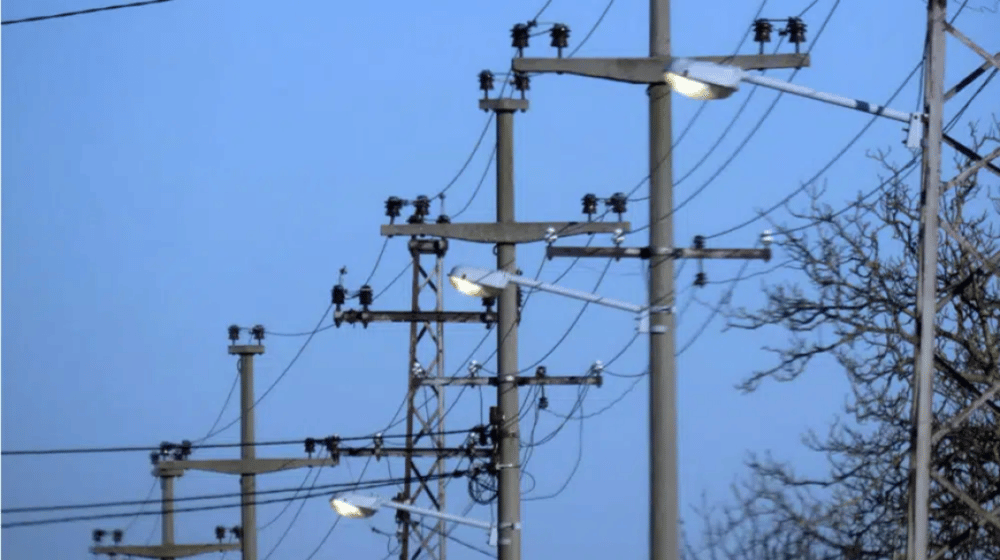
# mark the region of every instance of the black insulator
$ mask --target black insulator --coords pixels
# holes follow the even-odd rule
[[[754,37],[754,41],[760,43],[771,42],[771,34],[773,27],[771,23],[764,18],[755,20],[753,25]]]
[[[305,443],[305,449],[306,453],[311,454],[315,452],[316,446],[316,439],[309,437],[311,438],[306,438]]]
[[[230,341],[235,342],[239,339],[240,327],[236,325],[232,325],[228,327],[228,337]]]
[[[93,541],[96,543],[100,543],[103,538],[106,534],[106,531],[101,529],[95,529],[92,533]]]
[[[332,303],[336,305],[343,305],[346,301],[346,288],[342,285],[338,284],[333,287],[331,292],[332,296]]]
[[[329,436],[325,438],[323,442],[328,452],[332,455],[336,454],[339,446],[340,438],[337,436]]]
[[[235,526],[230,529],[231,533],[237,540],[241,540],[242,538],[242,528],[239,526]]]
[[[606,205],[611,208],[614,213],[621,215],[627,211],[627,204],[628,200],[625,194],[621,192],[616,192],[606,201]]]
[[[512,46],[519,50],[519,55],[523,55],[523,49],[529,47],[529,37],[530,39],[529,27],[527,24],[519,23],[514,25],[511,31],[512,41]]]
[[[436,221],[439,224],[446,224],[451,223],[451,220],[449,216],[444,214],[440,214],[442,215],[439,215]]]
[[[160,457],[160,453],[156,451],[152,451],[151,453],[150,451],[150,456],[151,464],[156,465],[158,464]]]
[[[123,530],[119,529],[117,529],[112,532],[113,541],[117,544],[122,542],[123,538]]]
[[[161,456],[167,456],[176,447],[175,444],[168,442],[161,442],[160,447],[160,452]]]
[[[484,92],[490,91],[494,89],[494,75],[491,71],[487,70],[483,70],[478,74],[479,82],[479,88]]]
[[[181,444],[180,451],[183,459],[191,455],[192,449],[192,442],[188,440],[183,440]]]
[[[549,402],[547,397],[543,395],[539,398],[538,405],[539,409],[540,409],[544,410],[548,408]]]
[[[385,201],[386,216],[393,218],[400,216],[402,207],[404,203],[403,200],[395,196],[391,196]]]
[[[528,75],[522,72],[516,72],[513,77],[513,82],[515,89],[522,93],[522,94],[530,89],[530,79]]]
[[[698,287],[704,287],[707,283],[707,274],[704,272],[697,272],[694,282],[694,285]]]
[[[373,302],[374,297],[374,293],[372,287],[366,284],[361,287],[359,293],[359,300],[362,306],[370,306]]]
[[[545,376],[547,372],[547,368],[544,366],[540,366],[536,368],[536,376],[539,377],[545,377]]]
[[[226,532],[226,528],[222,526],[216,526],[215,531],[215,535],[217,539],[217,540],[222,541],[225,537]]]
[[[696,235],[694,238],[694,249],[704,249],[705,245],[705,237],[701,235]]]
[[[494,297],[483,297],[482,300],[483,306],[487,308],[490,308],[494,306],[496,302],[496,298]]]
[[[570,31],[569,27],[563,24],[554,24],[550,31],[551,41],[551,46],[558,49],[559,56],[562,56],[562,49],[567,47]]]
[[[799,45],[805,41],[806,24],[799,17],[789,17],[786,26],[780,33],[782,35],[787,35],[789,42],[794,44],[797,54],[799,51]]]
[[[597,196],[591,193],[587,193],[582,199],[583,209],[583,213],[589,216],[594,214],[597,212],[598,200]]]
[[[263,340],[265,334],[265,330],[264,326],[258,324],[251,328],[251,334],[254,339],[259,342]]]
[[[426,217],[429,213],[430,209],[430,202],[429,198],[425,195],[419,195],[413,203],[414,209],[415,207],[415,212]]]

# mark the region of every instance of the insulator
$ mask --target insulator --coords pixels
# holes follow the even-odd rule
[[[696,235],[693,242],[695,249],[704,249],[705,245],[705,237],[701,235]]]
[[[774,239],[771,230],[764,230],[761,235],[761,242],[765,247],[769,247],[773,243]]]
[[[226,532],[226,528],[222,526],[216,526],[215,531],[215,535],[217,539],[217,540],[222,541],[225,537]]]
[[[523,94],[526,91],[530,90],[530,77],[526,74],[522,72],[516,72],[513,77],[513,84],[515,89]]]
[[[160,453],[156,451],[152,451],[151,453],[150,451],[150,456],[151,464],[153,465],[157,465],[160,459]]]
[[[786,26],[780,33],[782,36],[787,35],[789,42],[794,44],[797,54],[799,51],[799,45],[805,41],[806,24],[799,17],[789,17]]]
[[[483,307],[490,308],[494,306],[496,302],[496,298],[492,296],[488,297],[483,297],[482,300]]]
[[[589,215],[587,216],[597,213],[598,199],[596,195],[591,193],[587,193],[582,199],[583,209],[583,213]]]
[[[487,70],[483,70],[478,74],[479,82],[479,87],[483,92],[487,92],[493,90],[495,86],[494,83],[494,75],[491,71]]]
[[[240,327],[234,324],[228,327],[228,337],[230,341],[235,342],[239,340]]]
[[[372,287],[366,284],[361,287],[359,293],[359,300],[362,306],[370,306],[373,302],[374,297],[374,293]]]
[[[544,410],[548,408],[549,402],[548,398],[544,395],[539,398],[538,405],[539,409],[540,409]]]
[[[695,277],[694,284],[697,287],[704,287],[707,283],[707,274],[704,272],[698,272]]]
[[[425,195],[419,195],[412,203],[414,207],[415,213],[421,216],[425,216],[429,215],[430,209],[430,199]]]
[[[614,213],[621,215],[627,211],[627,196],[621,192],[616,192],[606,201],[606,205],[610,207]]]
[[[315,452],[316,444],[316,440],[310,437],[305,439],[304,446],[306,454],[311,454]]]
[[[449,216],[444,214],[442,214],[437,217],[436,223],[441,224],[446,224],[451,223],[451,220]]]
[[[335,455],[338,451],[340,440],[339,436],[333,435],[335,436],[329,436],[325,438],[323,443],[327,450],[331,455]]]
[[[231,533],[237,540],[241,540],[242,538],[242,533],[243,535],[242,528],[239,526],[235,526],[230,529]]]
[[[95,529],[92,533],[93,541],[96,543],[100,543],[105,535],[106,535],[106,531],[101,529]]]
[[[333,287],[331,292],[332,298],[332,303],[336,305],[343,305],[346,301],[346,288],[342,285],[338,284]]]
[[[550,31],[551,41],[551,46],[559,49],[560,56],[562,49],[568,47],[568,39],[570,32],[569,27],[563,24],[554,24]]]
[[[543,377],[545,376],[547,372],[547,368],[544,366],[538,366],[536,370],[536,376],[539,377]]]
[[[192,452],[192,442],[188,440],[183,440],[180,448],[180,452],[183,458],[190,456]]]
[[[591,368],[591,374],[598,375],[602,373],[604,369],[604,366],[601,360],[596,360]]]
[[[395,196],[391,196],[385,201],[386,216],[393,218],[400,216],[403,204],[403,200]]]
[[[754,41],[760,43],[771,42],[771,34],[773,27],[771,23],[767,20],[762,18],[754,21],[753,25],[754,37]]]
[[[160,452],[161,456],[167,456],[176,446],[172,443],[163,441],[160,445]]]
[[[519,49],[521,51],[529,46],[529,37],[530,39],[529,27],[527,24],[519,23],[514,25],[511,31],[512,41],[512,46]]]
[[[117,529],[112,532],[113,541],[117,544],[122,542],[123,538],[123,530],[119,529]]]
[[[254,326],[251,330],[251,334],[254,339],[259,342],[264,339],[265,332],[265,328],[260,324]]]

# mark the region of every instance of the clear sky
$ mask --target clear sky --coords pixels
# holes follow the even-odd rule
[[[2,28],[2,439],[3,450],[156,444],[202,437],[212,427],[234,379],[235,360],[226,354],[226,326],[262,324],[275,334],[311,331],[329,304],[329,290],[345,265],[347,286],[356,290],[370,274],[378,292],[409,264],[405,238],[391,239],[378,265],[385,198],[438,194],[467,158],[488,117],[477,109],[477,72],[510,68],[510,26],[531,19],[545,2],[265,2],[258,0],[178,0],[156,5]],[[682,514],[696,527],[692,506],[725,500],[748,452],[770,452],[810,473],[825,465],[801,446],[800,435],[811,427],[822,432],[840,409],[848,387],[836,368],[820,362],[796,385],[767,385],[752,397],[738,393],[733,384],[772,360],[762,347],[783,341],[785,333],[728,331],[715,309],[730,293],[733,305],[759,306],[761,283],[791,277],[780,252],[771,263],[751,262],[735,284],[742,263],[705,262],[709,286],[691,288],[698,263],[686,263],[678,278],[679,417]],[[567,421],[551,440],[536,447],[526,469],[523,510],[524,557],[640,557],[646,552],[647,486],[646,379],[610,376],[582,400],[586,421]],[[711,149],[751,93],[747,87],[729,99],[709,104],[675,150],[676,201],[695,195],[675,216],[677,243],[731,229],[796,190],[826,165],[871,119],[860,113],[785,95],[741,149],[778,94],[758,90],[715,150]],[[647,172],[647,103],[643,87],[554,74],[532,79],[529,112],[515,115],[517,215],[520,220],[580,220],[580,197],[631,191]],[[369,435],[389,425],[406,391],[408,330],[404,324],[322,330],[258,408],[258,441]],[[865,2],[767,0],[761,15],[781,18],[803,12],[813,64],[794,75],[797,83],[884,104],[920,61],[926,4],[916,0]],[[2,458],[2,509],[145,499],[153,482],[147,452]],[[583,375],[595,360],[611,361],[635,336],[627,313],[591,307],[575,322],[582,304],[539,293],[529,299],[521,327],[521,367],[543,362],[550,374]],[[336,558],[382,558],[394,544],[392,514],[337,525],[324,496],[293,505],[260,532],[260,558]],[[676,55],[731,54],[750,25],[761,2],[677,0],[672,7],[673,49]],[[2,555],[12,558],[81,558],[93,528],[126,528],[125,543],[159,542],[158,517],[144,516],[2,529]],[[822,178],[834,209],[877,186],[879,168],[864,152],[888,148],[897,162],[909,160],[899,122],[878,120]],[[577,56],[644,56],[648,49],[648,2],[617,0]],[[639,262],[594,260],[574,264],[559,283],[642,304],[645,287]],[[492,128],[468,168],[447,192],[446,212],[454,215],[471,200],[462,222],[494,219],[494,170],[476,190],[493,148]],[[336,483],[401,476],[400,460],[345,459],[337,468],[261,476],[260,490]],[[464,373],[471,358],[494,370],[495,337],[478,324],[446,329],[446,371]],[[553,0],[538,21],[568,23],[574,49],[607,8],[607,0]],[[256,367],[258,395],[271,385],[300,350],[306,337],[270,335]],[[213,542],[213,527],[239,524],[238,508],[178,514],[177,542]],[[494,391],[450,390],[447,429],[471,428],[495,399]],[[955,24],[991,52],[997,51],[994,1],[972,0]],[[550,387],[548,411],[539,413],[535,441],[557,430],[579,396],[575,387]],[[7,0],[3,20],[98,6],[98,0]],[[236,477],[191,472],[177,481],[177,497],[239,491]],[[543,243],[518,248],[520,268],[550,281],[562,276],[571,261],[543,261]],[[493,506],[471,505],[465,480],[449,485],[447,510],[489,520]],[[956,41],[948,40],[948,85],[982,63]],[[620,375],[642,374],[647,344],[641,337],[607,368]],[[490,247],[454,242],[445,265],[494,263]],[[752,247],[767,224],[761,220],[709,241],[709,246]],[[406,309],[410,300],[408,273],[375,302],[380,309]],[[3,523],[65,516],[138,511],[134,507],[3,515]],[[702,103],[675,96],[675,139]],[[919,72],[889,105],[908,112],[917,108]],[[996,110],[997,86],[992,83],[970,110],[970,117]],[[633,201],[625,217],[637,228],[649,222],[645,202]],[[477,310],[480,304],[447,288],[448,309]],[[553,56],[547,34],[533,38],[528,56]],[[261,456],[304,456],[301,445],[262,448]],[[485,534],[460,527],[453,536],[485,547]],[[450,542],[451,558],[477,558],[481,554]],[[283,511],[280,504],[260,508],[261,527]],[[532,399],[522,430],[527,441],[537,410]],[[230,456],[234,450],[201,450],[194,458]],[[234,426],[211,441],[237,442]],[[626,245],[645,245],[644,231],[626,239]],[[223,425],[236,417],[235,399],[223,414]],[[949,115],[968,99],[968,91],[949,104]],[[800,209],[808,200],[799,194],[789,204]],[[751,37],[739,52],[757,52]],[[782,209],[774,219],[795,224]],[[767,73],[788,79],[792,70]]]

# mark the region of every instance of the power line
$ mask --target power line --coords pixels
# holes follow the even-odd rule
[[[262,505],[286,502],[292,500],[301,500],[316,497],[324,497],[329,495],[328,490],[362,489],[367,490],[399,484],[403,479],[384,479],[377,481],[343,483],[319,486],[315,487],[328,491],[318,493],[306,494],[289,498],[277,498],[265,500],[255,500],[250,503],[256,505]],[[110,519],[128,517],[135,515],[161,515],[160,511],[144,512],[134,513],[97,514],[14,522],[7,522],[0,524],[1,528],[10,528],[45,525],[102,519]],[[236,503],[173,509],[174,513],[206,511],[237,508],[241,507],[241,503]],[[456,476],[461,476],[464,472],[457,471],[426,476],[431,480]],[[253,494],[264,494],[272,491],[258,491]],[[286,489],[281,492],[288,492],[296,489]]]
[[[5,25],[33,22],[55,19],[94,13],[98,12],[115,10],[127,8],[132,8],[167,2],[172,0],[146,0],[136,2],[75,11],[49,15],[32,17],[14,20],[1,21],[0,24]]]
[[[609,0],[609,1],[602,13],[578,45],[569,53],[568,57],[572,58],[587,42],[601,24],[616,0]]]

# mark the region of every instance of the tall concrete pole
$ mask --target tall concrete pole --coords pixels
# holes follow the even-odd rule
[[[163,476],[161,479],[161,488],[162,492],[161,503],[161,542],[164,547],[170,546],[175,544],[174,526],[174,476]],[[164,557],[163,560],[168,560],[173,557]]]
[[[927,25],[928,53],[925,70],[925,100],[927,117],[922,158],[922,222],[920,240],[920,267],[918,273],[918,292],[917,303],[919,339],[915,363],[915,377],[914,405],[916,409],[916,439],[914,463],[914,488],[910,527],[912,533],[908,539],[910,560],[926,560],[928,552],[932,422],[936,300],[939,223],[938,213],[941,184],[941,145],[943,137],[942,124],[944,85],[946,0],[930,0],[928,4]]]
[[[498,482],[499,486],[498,507],[499,529],[498,558],[502,560],[520,560],[521,544],[520,517],[520,485],[519,408],[518,387],[514,379],[518,374],[517,287],[510,284],[500,295],[497,302],[498,318],[497,328],[498,346],[498,383],[499,433]],[[496,109],[497,223],[515,223],[513,164],[513,109],[499,104]],[[516,245],[507,243],[497,244],[497,268],[516,274]],[[510,100],[494,100],[500,103]]]
[[[264,353],[264,345],[230,345],[228,349],[230,354],[238,354],[241,385],[241,460],[244,464],[251,463],[256,459],[255,440],[254,397],[254,355]],[[241,547],[243,560],[257,560],[257,550],[256,495],[255,474],[244,472],[241,476],[241,518],[242,532]],[[263,337],[264,327],[255,326],[252,332],[258,343]]]
[[[650,314],[649,365],[650,528],[649,543],[651,560],[679,560],[679,518],[676,406],[675,318],[671,311],[674,304],[674,262],[666,253],[673,247],[672,146],[671,89],[665,84],[652,84],[647,90],[649,95],[650,193],[649,203],[650,215],[649,246],[652,254],[649,266],[649,304],[655,308],[664,306],[668,311]],[[669,0],[650,0],[650,57],[670,57],[670,35]]]

